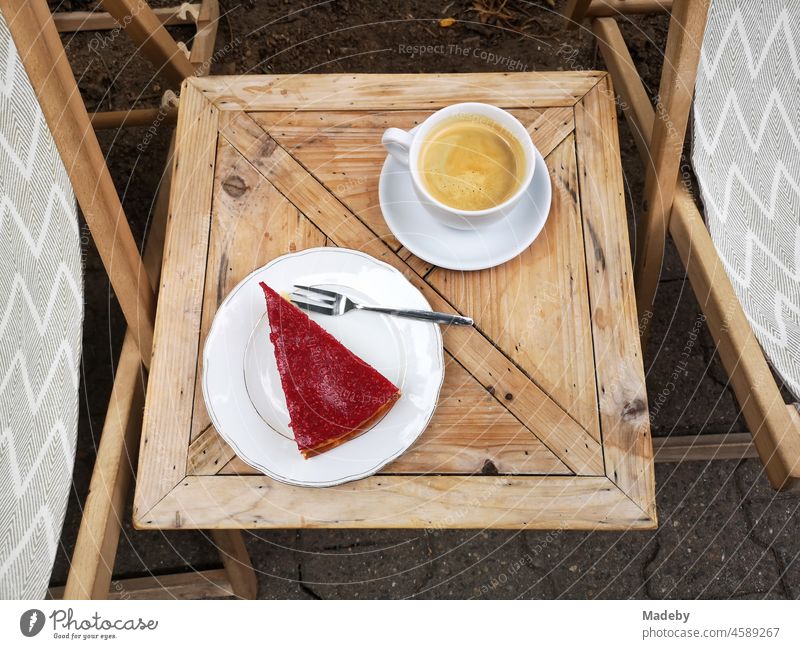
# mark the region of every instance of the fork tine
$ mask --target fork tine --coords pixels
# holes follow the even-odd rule
[[[303,301],[308,301],[314,303],[319,303],[327,306],[331,306],[337,301],[333,298],[329,298],[325,296],[314,294],[307,294],[297,291],[293,291],[290,295],[290,297],[295,298],[295,297]]]
[[[330,306],[323,306],[315,304],[299,301],[293,298],[291,302],[301,309],[326,315],[333,315],[333,308]]]
[[[335,298],[339,297],[340,294],[336,292],[324,289],[295,284],[294,287],[300,289],[313,293],[318,293],[330,297]]]

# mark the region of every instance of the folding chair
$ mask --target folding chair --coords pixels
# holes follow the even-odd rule
[[[144,261],[139,253],[45,0],[0,0],[0,45],[6,65],[2,99],[11,107],[1,120],[3,153],[0,224],[27,244],[0,271],[13,276],[21,288],[7,303],[0,333],[2,361],[9,352],[17,362],[0,382],[1,430],[0,476],[13,480],[13,494],[0,498],[4,535],[0,542],[0,593],[6,597],[41,597],[45,592],[70,489],[77,419],[77,364],[80,354],[80,330],[74,326],[83,309],[75,206],[76,197],[128,324],[66,587],[50,594],[70,598],[108,597],[122,518],[138,447],[147,367],[151,354],[154,316],[171,169],[165,172],[154,210],[154,221]],[[131,581],[122,590],[127,598],[140,592],[149,597],[256,595],[256,579],[240,533],[214,530],[211,535],[220,552],[225,570]],[[146,40],[141,29],[151,29],[152,39],[164,42],[169,35],[146,4],[124,2],[106,2],[110,11],[126,9],[131,15],[115,14],[117,21]],[[54,347],[48,344],[48,334],[63,336]],[[33,370],[49,366],[56,369],[45,375]],[[56,292],[61,284],[72,288],[71,293]],[[169,58],[186,57],[177,47]],[[37,336],[27,333],[36,328],[44,332]],[[21,439],[24,453],[14,452]]]
[[[217,0],[203,0],[194,3],[184,2],[176,6],[151,9],[148,4],[139,0],[102,0],[101,4],[107,11],[86,11],[56,12],[53,17],[58,32],[107,31],[124,29],[142,55],[156,65],[157,72],[173,90],[177,91],[183,79],[193,75],[201,76],[208,73],[212,59],[220,14]],[[96,130],[123,126],[148,126],[158,118],[174,124],[176,114],[171,104],[165,101],[160,108],[145,108],[122,111],[105,111],[92,113],[90,117],[92,125]],[[176,42],[163,27],[172,25],[194,25],[196,29],[190,50],[183,42]]]
[[[796,252],[786,251],[779,263],[755,260],[747,240],[768,259],[788,241],[800,242],[800,221],[790,205],[770,204],[766,213],[757,191],[762,185],[770,189],[781,153],[797,155],[798,145],[791,124],[777,120],[770,125],[790,143],[788,150],[772,140],[756,145],[761,156],[754,153],[746,129],[715,128],[720,110],[732,109],[725,96],[739,79],[742,103],[758,98],[752,91],[758,84],[766,111],[770,95],[792,92],[798,101],[797,85],[786,84],[784,72],[793,69],[791,60],[765,59],[758,70],[743,69],[744,51],[722,51],[731,33],[755,40],[758,25],[764,38],[774,30],[776,16],[790,24],[787,34],[800,30],[800,7],[781,2],[751,3],[727,0],[701,0],[570,0],[565,11],[569,26],[575,27],[587,17],[612,78],[646,170],[645,194],[638,226],[635,273],[640,329],[647,334],[660,274],[667,232],[671,236],[697,298],[769,480],[778,489],[796,487],[800,478],[800,417],[795,405],[786,405],[770,368],[770,363],[797,399],[800,388],[800,328],[797,324],[800,302]],[[615,17],[657,11],[672,11],[656,110],[651,103]],[[722,459],[746,455],[740,436],[721,436],[710,445],[702,439],[663,446],[671,459]],[[694,166],[706,207],[707,226],[687,187],[677,178],[694,95]],[[726,155],[710,156],[703,138],[708,131]],[[714,68],[723,57],[728,77],[717,76]],[[751,106],[759,129],[765,125],[758,106]],[[726,197],[732,179],[740,201]],[[735,150],[745,171],[731,176],[736,165]]]

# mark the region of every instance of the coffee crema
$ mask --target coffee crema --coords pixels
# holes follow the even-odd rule
[[[491,208],[501,204],[513,196],[520,186],[526,172],[526,162],[523,147],[511,133],[493,120],[481,115],[460,115],[444,121],[427,135],[422,145],[419,156],[419,170],[424,186],[432,197],[452,208],[468,211],[477,211]]]

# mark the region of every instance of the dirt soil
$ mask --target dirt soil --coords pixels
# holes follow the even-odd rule
[[[260,597],[366,597],[685,598],[800,598],[799,498],[771,491],[756,460],[689,464],[657,466],[659,529],[653,533],[534,532],[296,531],[247,533],[247,543],[260,577]],[[587,29],[567,30],[560,14],[564,3],[489,0],[424,2],[404,0],[302,2],[242,0],[220,0],[222,13],[212,74],[339,72],[482,72],[512,70],[604,69],[603,62]],[[645,362],[654,436],[746,431],[674,248],[669,247]],[[84,229],[86,301],[82,393],[75,485],[52,583],[64,584],[99,437],[125,326],[88,232]],[[168,85],[157,77],[151,64],[138,55],[124,34],[110,39],[109,32],[62,35],[89,111],[155,106]],[[161,124],[156,137],[140,152],[147,133],[140,128],[101,132],[100,141],[136,237],[142,242],[165,159],[171,128]],[[127,511],[115,572],[120,578],[215,567],[220,563],[210,539],[200,532],[133,532]],[[656,95],[667,28],[666,16],[636,17],[622,27],[650,95]],[[620,140],[632,239],[643,186],[643,171],[624,119],[620,119]],[[61,11],[91,9],[95,2],[74,0],[50,4]],[[177,39],[190,40],[192,28],[169,28]],[[697,337],[686,364],[680,361],[681,350]],[[456,23],[443,28],[438,21],[452,17]],[[115,582],[114,589],[124,597],[124,582]],[[153,6],[175,5],[158,0]]]

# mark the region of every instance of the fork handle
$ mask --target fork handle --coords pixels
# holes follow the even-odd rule
[[[357,308],[363,310],[376,312],[396,316],[426,321],[440,324],[472,326],[474,322],[472,318],[456,315],[430,311],[405,309],[397,309],[384,307],[359,305]]]

